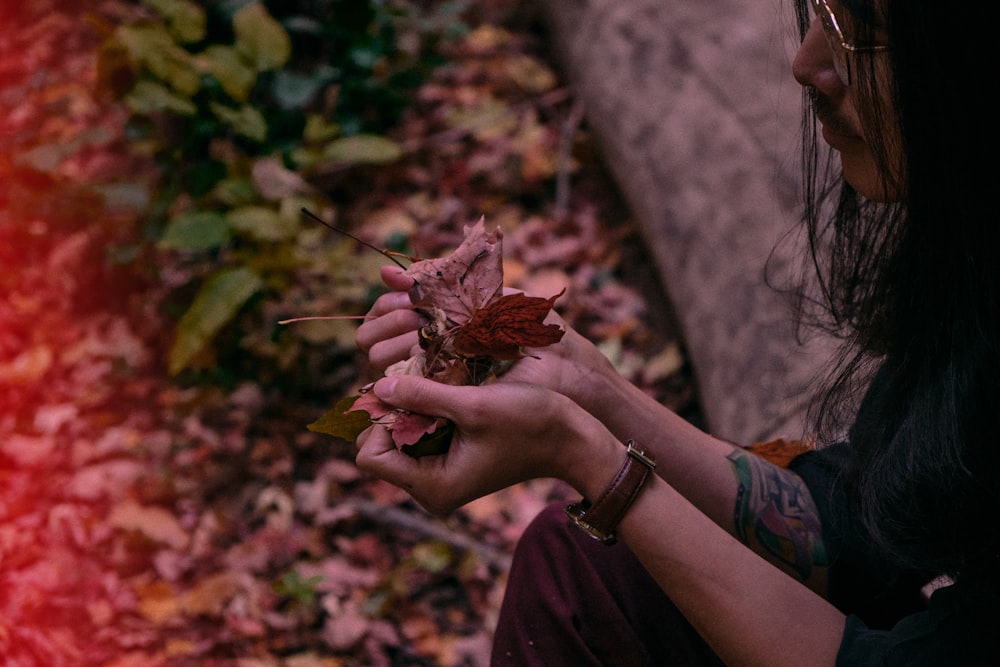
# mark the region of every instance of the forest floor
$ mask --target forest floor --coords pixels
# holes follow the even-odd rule
[[[511,553],[526,524],[547,503],[568,497],[567,490],[551,480],[536,480],[473,502],[446,520],[432,519],[399,490],[362,475],[353,464],[354,446],[305,428],[344,395],[373,378],[360,354],[323,356],[322,341],[313,349],[323,368],[322,390],[247,379],[227,387],[179,382],[166,373],[166,347],[172,330],[170,254],[151,267],[118,260],[114,253],[135,235],[137,207],[110,205],[108,182],[128,198],[128,182],[154,178],[149,166],[124,150],[123,112],[94,92],[99,37],[73,2],[23,11],[5,3],[0,44],[0,662],[8,667],[230,665],[253,667],[485,665]],[[479,214],[504,229],[507,283],[538,295],[568,290],[557,306],[566,320],[601,346],[624,374],[676,411],[697,418],[693,385],[653,267],[593,145],[579,106],[545,50],[544,31],[521,3],[470,2],[470,33],[444,52],[445,60],[421,89],[393,135],[410,153],[398,166],[330,173],[322,183],[356,233],[380,245],[394,232],[407,232],[426,258],[446,252]],[[442,120],[470,97],[487,96],[494,102],[489,113],[457,125]],[[352,255],[374,289],[381,257],[360,247]],[[90,3],[111,17],[117,2]]]

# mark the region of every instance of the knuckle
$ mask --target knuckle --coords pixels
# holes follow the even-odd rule
[[[355,336],[355,340],[358,347],[361,351],[367,354],[378,343],[379,339],[377,334],[377,330],[373,328],[372,324],[366,323],[357,329]]]
[[[386,293],[376,299],[370,310],[370,314],[375,315],[382,315],[395,309],[391,305],[391,300],[393,296],[393,293]]]
[[[410,347],[407,345],[400,345],[394,340],[388,340],[379,342],[374,344],[366,351],[370,362],[375,368],[383,370],[403,357],[399,350],[402,349],[404,353]]]

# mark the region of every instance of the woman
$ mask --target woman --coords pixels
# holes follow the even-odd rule
[[[785,470],[701,432],[623,381],[595,348],[573,332],[486,387],[451,387],[412,377],[382,379],[375,393],[393,406],[450,418],[457,426],[448,455],[412,459],[398,452],[386,432],[376,426],[359,438],[358,466],[406,489],[429,510],[440,515],[491,491],[534,477],[562,478],[592,502],[543,513],[524,535],[515,557],[492,656],[496,665],[754,664],[759,665],[990,665],[999,654],[1000,534],[994,516],[1000,508],[1000,445],[992,422],[993,406],[1000,404],[1000,257],[989,199],[997,137],[983,97],[992,72],[986,3],[919,0],[800,0],[797,7],[803,39],[792,70],[812,103],[806,129],[806,224],[817,281],[804,281],[798,299],[801,320],[827,327],[844,339],[844,352],[817,404],[817,431],[829,445],[800,456]],[[421,321],[407,300],[408,278],[388,269],[382,277],[394,291],[380,298],[358,333],[358,343],[381,368],[409,354]],[[867,392],[856,416],[844,413],[862,389]],[[816,133],[833,149],[828,163],[816,147]],[[590,538],[618,538],[612,546]]]

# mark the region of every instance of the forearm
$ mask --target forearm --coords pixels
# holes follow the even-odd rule
[[[586,398],[583,407],[600,420],[621,441],[632,439],[654,455],[658,463],[656,472],[704,513],[728,531],[733,532],[734,504],[736,500],[736,481],[732,466],[725,458],[735,449],[732,445],[709,435],[689,423],[617,374],[604,374],[600,381],[590,384],[597,389],[592,396]]]
[[[712,522],[662,480],[655,479],[642,492],[620,525],[618,533],[672,600],[726,663],[732,665],[767,665],[771,667],[807,665],[834,665],[846,618],[821,597],[770,565]]]
[[[796,474],[767,462],[741,448],[708,435],[685,421],[619,376],[602,381],[604,399],[592,402],[595,415],[621,440],[634,439],[657,458],[657,473],[707,517],[771,562],[818,591],[824,592],[827,560],[817,511],[807,488]]]

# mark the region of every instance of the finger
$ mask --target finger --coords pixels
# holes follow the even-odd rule
[[[418,465],[417,460],[399,451],[389,431],[382,427],[375,427],[369,431],[363,441],[359,438],[360,447],[356,456],[356,464],[358,468],[373,476],[410,491],[414,489],[413,478],[417,471]]]
[[[414,284],[414,279],[410,276],[406,274],[404,270],[396,266],[383,266],[380,271],[380,276],[384,283],[391,289],[401,291],[409,290]]]
[[[396,310],[364,322],[357,330],[355,336],[357,344],[362,351],[367,352],[379,342],[410,333],[415,333],[425,322],[419,314],[411,310]]]
[[[385,427],[376,424],[363,431],[357,438],[356,443],[358,450],[358,456],[360,457],[362,450],[365,454],[365,461],[373,457],[377,457],[391,450],[396,448],[390,433]]]
[[[381,428],[380,426],[373,424],[359,434],[355,440],[356,448],[360,450],[361,448],[370,437],[375,429]]]
[[[380,296],[372,306],[368,313],[371,316],[377,317],[393,311],[414,308],[406,292],[398,291],[392,291]]]
[[[369,361],[376,369],[383,370],[400,361],[411,358],[419,349],[418,336],[415,330],[405,334],[381,341],[371,346],[368,352]]]
[[[484,388],[468,386],[458,387],[411,375],[401,375],[381,379],[373,386],[376,396],[395,407],[423,414],[446,418],[457,423],[472,425],[478,423],[478,419],[481,414],[479,395]]]

